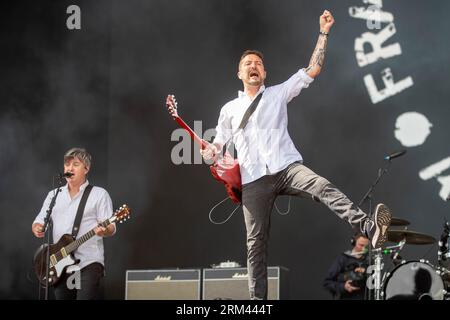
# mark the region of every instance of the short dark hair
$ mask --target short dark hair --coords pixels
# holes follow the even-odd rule
[[[360,238],[364,238],[368,239],[368,236],[360,232],[359,233],[355,233],[351,239],[351,242],[352,246],[355,246],[358,239]]]
[[[240,60],[239,59],[239,64],[240,66],[240,62],[248,55],[252,54],[256,55],[263,61],[264,61],[264,57],[262,53],[263,52],[261,52],[257,50],[245,50],[242,54]]]

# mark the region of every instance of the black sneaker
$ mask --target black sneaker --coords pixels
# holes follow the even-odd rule
[[[390,225],[392,215],[388,207],[381,203],[376,206],[375,212],[373,216],[373,220],[367,219],[363,227],[363,230],[370,240],[373,248],[376,249],[381,247],[387,239],[387,231]]]

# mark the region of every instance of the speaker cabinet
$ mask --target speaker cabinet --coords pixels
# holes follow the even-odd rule
[[[200,285],[201,269],[187,269],[157,270],[153,270],[127,270],[126,275],[126,279],[125,300],[200,300]]]
[[[202,296],[204,300],[249,300],[248,278],[247,268],[214,268],[212,269],[203,269],[203,294]],[[288,294],[287,269],[282,267],[268,267],[268,300],[279,300],[288,299]]]

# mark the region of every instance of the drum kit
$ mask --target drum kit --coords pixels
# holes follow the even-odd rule
[[[372,273],[367,282],[369,289],[373,289],[375,300],[450,300],[450,292],[446,293],[450,288],[450,271],[447,264],[442,263],[448,256],[447,252],[438,252],[438,266],[432,265],[428,260],[404,260],[399,256],[399,252],[403,249],[404,245],[425,245],[434,244],[438,241],[432,236],[414,231],[405,229],[410,223],[406,220],[393,217],[391,221],[391,225],[387,232],[387,242],[396,243],[396,245],[371,250],[374,264],[368,268],[367,272]],[[446,223],[444,232],[439,241],[439,251],[443,247],[448,252],[448,223]],[[384,265],[382,257],[389,253],[394,266],[389,272],[383,272]],[[404,229],[393,229],[392,227],[406,227]]]

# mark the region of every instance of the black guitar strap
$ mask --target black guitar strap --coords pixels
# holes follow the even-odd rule
[[[79,229],[84,212],[88,197],[93,187],[92,185],[88,185],[85,189],[79,204],[77,212],[72,231],[72,237],[75,239],[79,231]]]
[[[254,99],[246,111],[237,130],[236,129],[235,134],[239,129],[244,129],[247,124],[250,117],[254,112],[255,111],[264,92],[263,90],[255,99]],[[241,203],[237,206],[236,207],[226,219],[221,222],[217,222],[212,219],[212,213],[214,209],[228,199],[228,197],[227,197],[212,208],[209,213],[209,219],[212,223],[217,224],[222,224],[228,221],[237,209],[241,207],[242,203]],[[224,154],[227,147],[228,142],[233,138],[233,135],[225,142],[224,147],[222,150],[222,154]]]
[[[253,101],[246,111],[242,119],[238,129],[243,129],[247,124],[250,117],[256,109],[263,94],[263,92],[261,92]]]
[[[264,92],[263,90],[255,99],[254,99],[246,111],[237,130],[235,132],[236,134],[238,130],[243,129],[244,129],[247,124],[250,117],[254,112],[255,111]],[[227,147],[228,141],[229,143],[232,139],[234,134],[225,142],[224,146],[225,146],[222,150],[222,154],[224,154]]]

